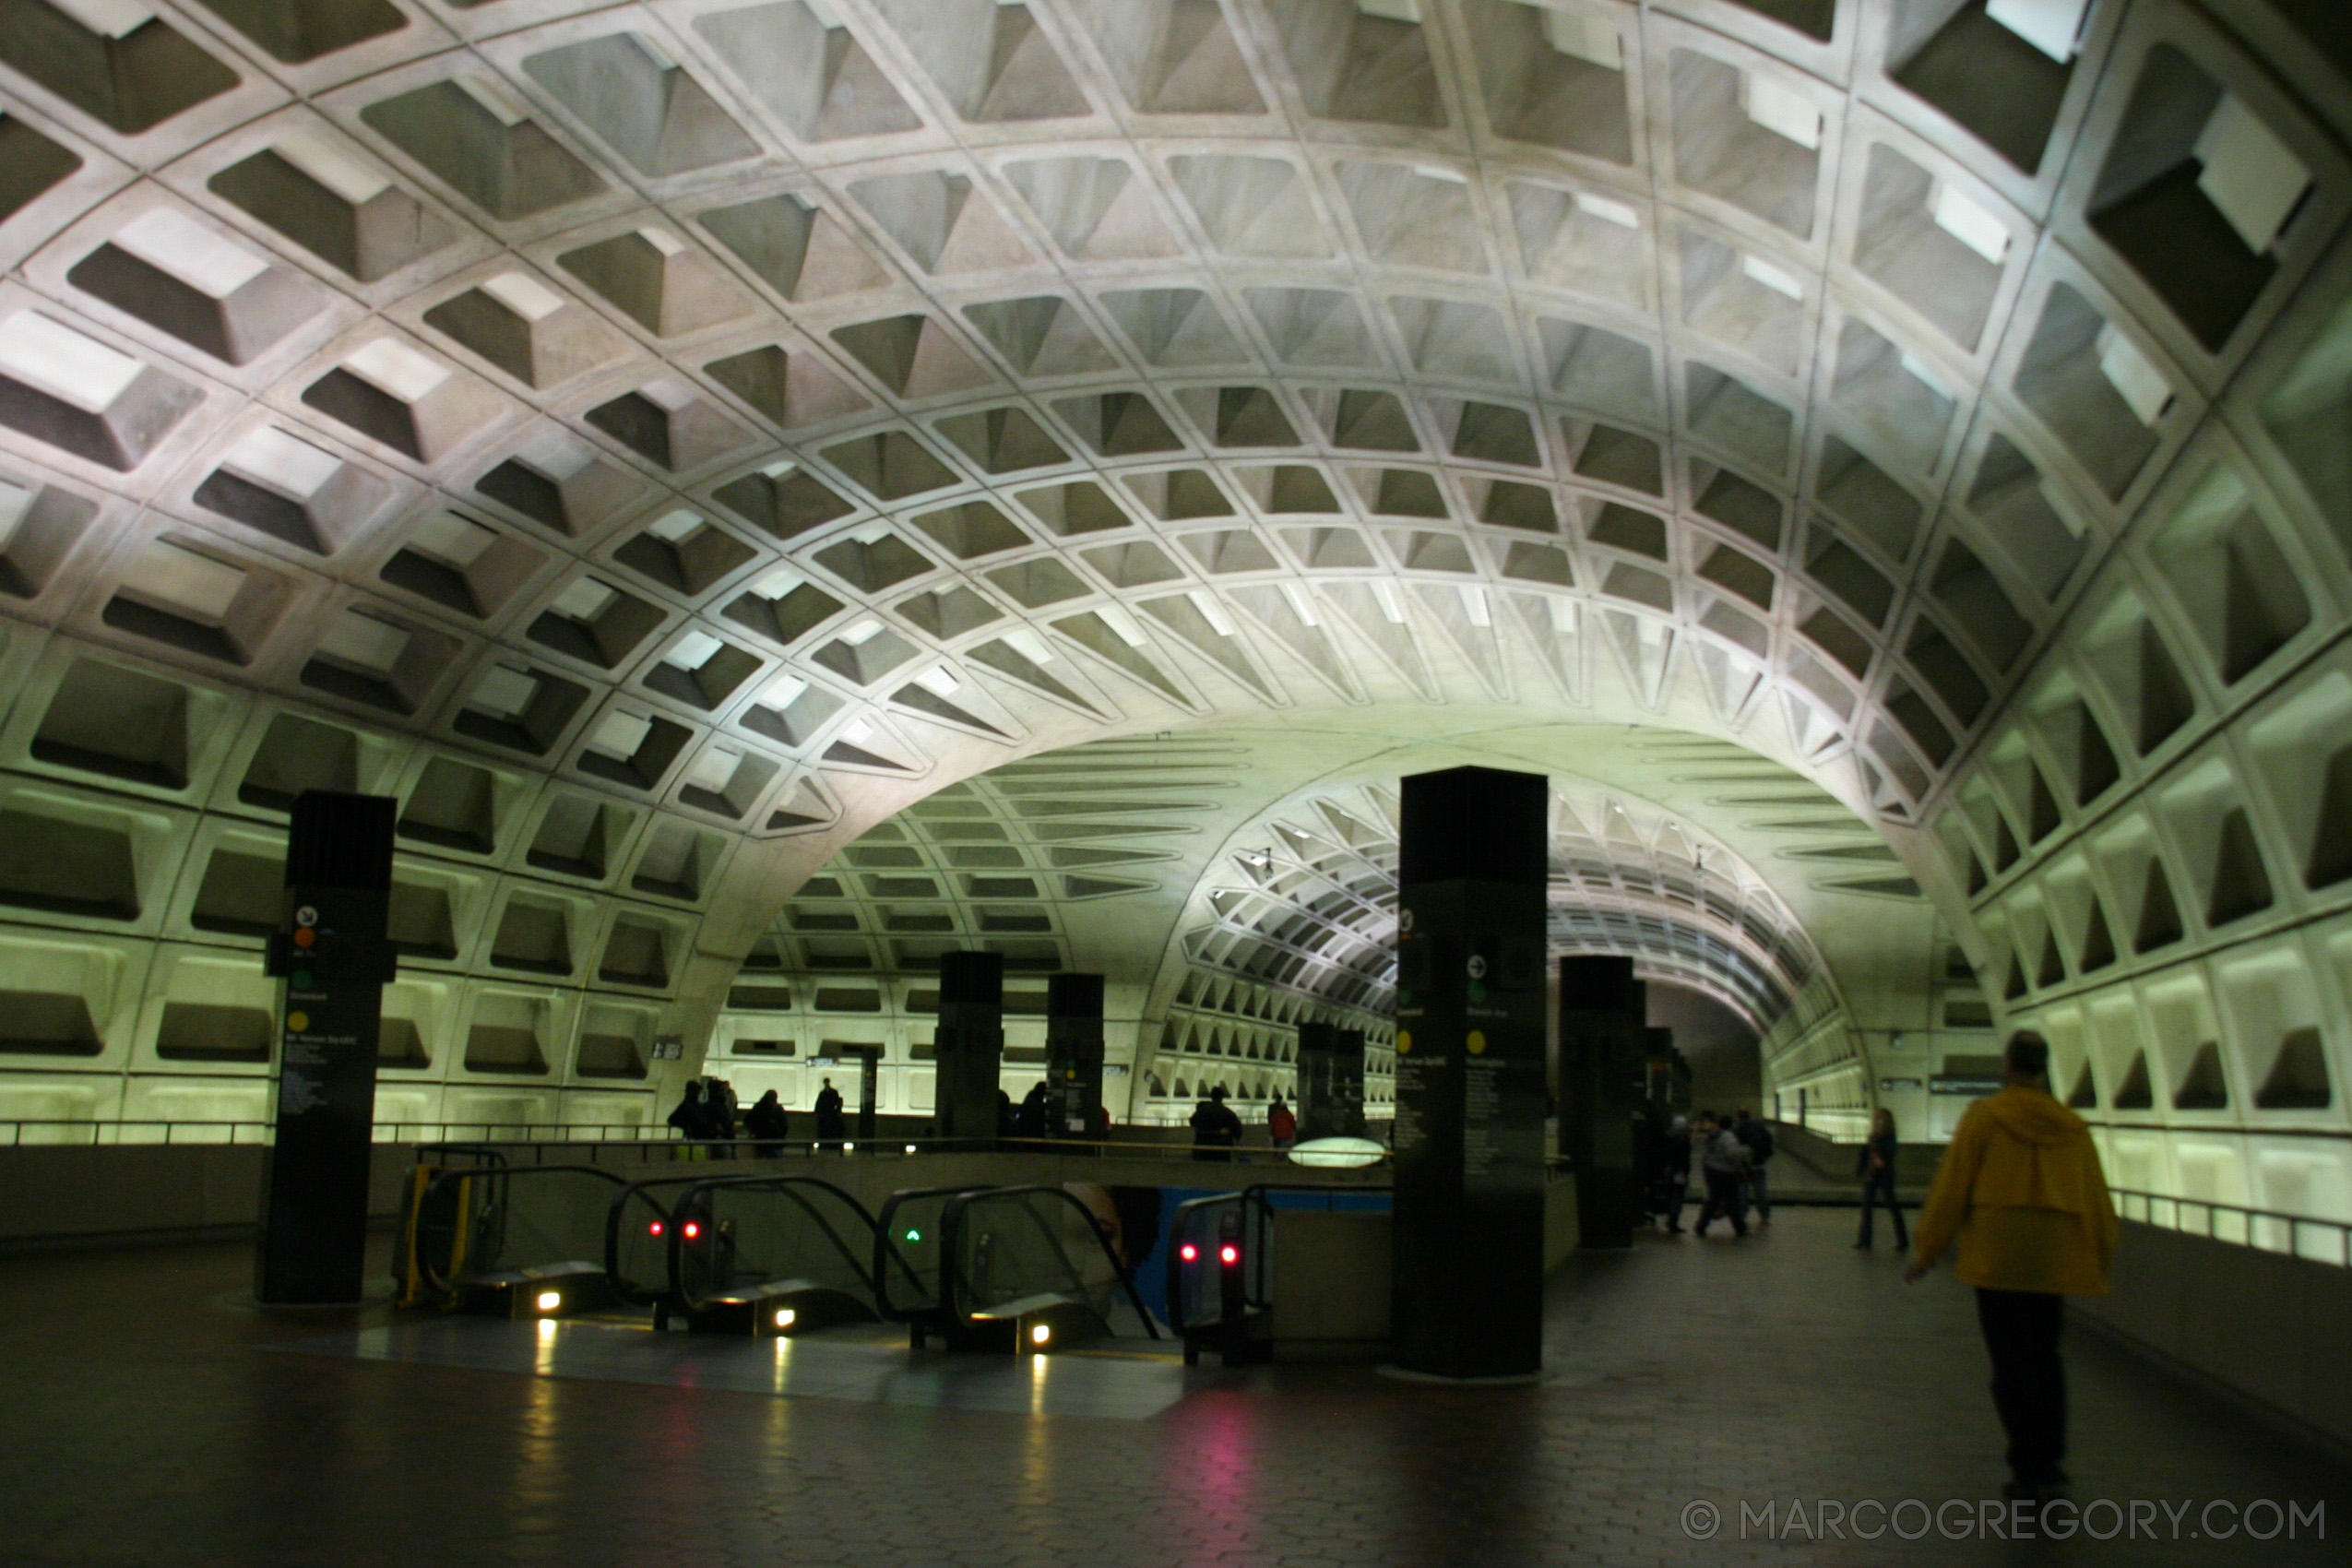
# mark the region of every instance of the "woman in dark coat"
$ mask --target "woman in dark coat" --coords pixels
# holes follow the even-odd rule
[[[1881,1107],[1874,1114],[1871,1133],[1859,1153],[1857,1176],[1863,1182],[1859,1227],[1856,1248],[1872,1248],[1873,1199],[1882,1198],[1891,1216],[1898,1252],[1907,1251],[1909,1245],[1905,1219],[1896,1196],[1895,1180],[1898,1143],[1893,1111]]]

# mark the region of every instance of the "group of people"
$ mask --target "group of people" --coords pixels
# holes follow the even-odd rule
[[[1705,1194],[1693,1232],[1702,1238],[1717,1219],[1728,1219],[1736,1236],[1744,1238],[1749,1231],[1748,1214],[1752,1207],[1758,1228],[1769,1228],[1771,1206],[1767,1165],[1777,1150],[1771,1128],[1743,1109],[1734,1113],[1703,1111],[1692,1118],[1676,1113],[1657,1139],[1651,1179],[1653,1211],[1673,1234],[1682,1233],[1681,1217],[1693,1179],[1694,1158],[1697,1182]]]
[[[1047,1082],[1040,1078],[1016,1105],[1004,1089],[998,1089],[998,1136],[1005,1140],[1054,1141],[1080,1141],[1090,1135],[1097,1139],[1107,1139],[1112,1127],[1108,1107],[1097,1105],[1091,1129],[1061,1124],[1054,1113],[1051,1091]]]
[[[1230,1161],[1245,1133],[1244,1123],[1227,1102],[1227,1089],[1219,1086],[1211,1087],[1196,1106],[1188,1121],[1194,1134],[1193,1157],[1195,1160]],[[1278,1151],[1290,1149],[1297,1143],[1298,1126],[1296,1116],[1281,1096],[1276,1096],[1268,1109],[1265,1123],[1270,1146]]]
[[[722,1146],[712,1150],[713,1158],[731,1158],[732,1142],[745,1138],[754,1141],[756,1153],[768,1158],[780,1156],[790,1134],[790,1117],[775,1089],[766,1090],[748,1110],[741,1108],[731,1086],[725,1078],[690,1079],[684,1087],[681,1102],[670,1114],[666,1123],[690,1141]],[[826,1077],[813,1107],[818,1146],[837,1147],[847,1134],[843,1098]]]
[[[2039,1501],[2066,1484],[2067,1395],[2061,1344],[2065,1296],[2105,1293],[2120,1228],[2088,1127],[2049,1093],[2048,1042],[2027,1030],[2013,1036],[2005,1047],[2003,1088],[1970,1106],[1954,1131],[1910,1235],[1896,1196],[1897,1130],[1892,1112],[1879,1109],[1858,1152],[1855,1174],[1862,1192],[1856,1248],[1871,1248],[1875,1210],[1883,1205],[1892,1219],[1897,1249],[1911,1252],[1903,1277],[1917,1282],[1956,1245],[1955,1276],[1974,1291],[1978,1320],[1991,1364],[1991,1396],[2007,1438],[2008,1499]],[[1744,1237],[1746,1207],[1752,1202],[1761,1226],[1769,1223],[1770,1199],[1764,1170],[1775,1150],[1771,1130],[1743,1112],[1675,1120],[1654,1142],[1657,1211],[1678,1233],[1694,1158],[1707,1195],[1695,1232],[1724,1218]]]

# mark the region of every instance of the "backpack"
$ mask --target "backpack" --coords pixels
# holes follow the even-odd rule
[[[1771,1158],[1776,1152],[1776,1144],[1773,1134],[1766,1125],[1760,1122],[1752,1124],[1753,1130],[1744,1141],[1750,1148],[1755,1165],[1761,1166]]]

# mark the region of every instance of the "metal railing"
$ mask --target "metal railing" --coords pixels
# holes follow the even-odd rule
[[[251,1120],[127,1120],[25,1119],[0,1122],[0,1146],[66,1146],[238,1145],[264,1146],[274,1142],[275,1123]],[[386,1144],[554,1142],[596,1143],[621,1140],[683,1142],[673,1131],[643,1123],[581,1124],[551,1123],[374,1123],[373,1142]]]
[[[2204,1237],[2218,1241],[2298,1256],[2320,1263],[2352,1267],[2352,1221],[2336,1220],[2124,1189],[2112,1189],[2120,1218]]]
[[[1148,1135],[1152,1128],[1119,1127],[1109,1139],[993,1138],[954,1140],[907,1133],[880,1133],[872,1138],[763,1140],[746,1135],[729,1140],[690,1140],[662,1124],[540,1123],[386,1122],[373,1124],[373,1142],[396,1145],[496,1145],[539,1159],[539,1148],[556,1149],[565,1160],[604,1161],[607,1153],[637,1159],[806,1158],[825,1153],[889,1158],[921,1152],[1015,1152],[1170,1160],[1190,1159],[1194,1146],[1189,1142]],[[275,1123],[256,1121],[111,1121],[25,1119],[0,1122],[0,1146],[266,1146],[274,1142]],[[1286,1151],[1245,1146],[1218,1152],[1230,1158],[1217,1164],[1288,1165]]]

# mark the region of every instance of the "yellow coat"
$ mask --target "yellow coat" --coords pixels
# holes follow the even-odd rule
[[[1966,1284],[1987,1289],[2070,1294],[2104,1294],[2120,1225],[2086,1123],[2043,1090],[2011,1087],[1969,1107],[1942,1158],[1916,1229],[1915,1261],[1931,1265],[1956,1237],[1960,1244],[1954,1273]]]

